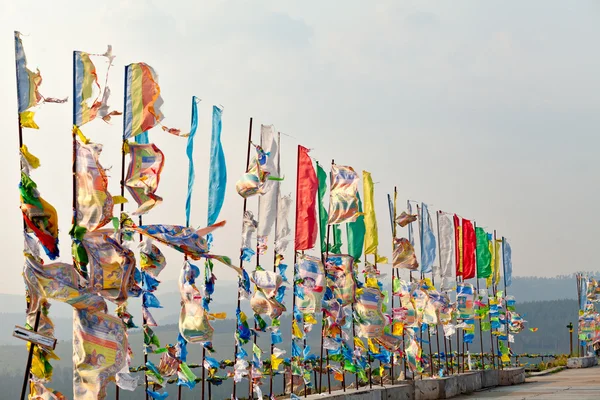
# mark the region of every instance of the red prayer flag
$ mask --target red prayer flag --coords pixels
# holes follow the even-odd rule
[[[475,277],[475,258],[476,240],[475,231],[473,225],[470,220],[463,219],[462,222],[463,244],[463,279],[469,279]]]
[[[461,260],[462,252],[461,254],[460,235],[460,221],[458,216],[455,213],[453,217],[454,222],[455,244],[454,249],[455,247],[455,253],[456,275],[457,277],[462,276]]]
[[[309,149],[299,145],[298,150],[297,178],[296,199],[295,247],[296,251],[312,249],[315,245],[318,234],[316,200],[316,196],[318,188],[318,180],[310,156],[308,155]]]

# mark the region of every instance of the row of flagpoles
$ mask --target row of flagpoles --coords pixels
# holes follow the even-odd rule
[[[42,102],[65,102],[40,95],[41,74],[28,69],[19,33],[15,31],[15,44],[19,109],[19,144],[21,155],[21,206],[24,220],[26,261],[24,275],[28,293],[28,324],[31,329],[51,338],[54,329],[48,315],[48,300],[62,301],[74,306],[74,399],[105,398],[108,382],[116,380],[116,399],[121,389],[135,390],[139,384],[132,371],[143,370],[146,398],[166,398],[169,377],[178,385],[178,398],[184,385],[192,390],[197,382],[202,383],[202,398],[225,379],[233,379],[232,397],[237,399],[239,382],[249,380],[249,396],[262,398],[262,385],[269,376],[269,397],[274,398],[273,382],[277,375],[283,375],[284,391],[307,394],[323,391],[323,374],[331,393],[332,377],[346,390],[346,373],[354,374],[354,388],[373,383],[373,379],[398,383],[397,366],[402,376],[424,374],[428,364],[430,377],[464,371],[469,344],[473,342],[476,320],[479,324],[481,368],[485,367],[482,331],[490,331],[490,368],[500,367],[507,361],[512,333],[520,332],[524,323],[514,308],[514,300],[504,295],[512,277],[511,245],[456,214],[436,211],[437,240],[427,204],[407,201],[407,210],[397,215],[397,189],[388,198],[392,236],[392,262],[381,255],[374,204],[375,192],[371,173],[362,171],[363,197],[359,196],[360,177],[352,167],[331,163],[330,173],[313,161],[306,147],[298,146],[292,283],[288,282],[284,257],[292,233],[288,221],[293,198],[281,194],[280,136],[271,125],[261,125],[260,146],[252,143],[253,119],[249,123],[246,170],[235,186],[243,201],[243,221],[239,263],[210,252],[214,230],[225,224],[217,220],[224,202],[227,170],[221,139],[223,109],[214,105],[211,137],[207,228],[193,229],[190,222],[194,176],[193,154],[194,138],[198,125],[198,100],[193,96],[190,133],[162,125],[160,86],[155,71],[144,62],[125,66],[120,196],[108,193],[108,178],[99,160],[102,146],[88,139],[81,128],[98,117],[106,121],[122,113],[109,109],[110,88],[100,85],[93,58],[105,58],[109,70],[114,58],[111,47],[103,54],[73,53],[73,187],[72,264],[45,263],[38,248],[40,244],[50,261],[59,257],[56,210],[42,198],[30,174],[40,164],[23,143],[22,128],[38,129],[33,112]],[[143,225],[142,217],[163,201],[157,192],[165,155],[150,139],[149,131],[157,125],[170,134],[187,139],[186,153],[189,165],[185,225]],[[156,242],[183,252],[184,260],[179,281],[182,305],[177,344],[162,346],[152,327],[157,325],[149,310],[161,306],[156,293],[166,260]],[[209,321],[226,318],[224,314],[210,312],[210,302],[215,290],[214,259],[234,269],[239,275],[234,342],[234,361],[211,358],[213,329]],[[32,396],[61,396],[45,386],[52,374],[49,361],[53,356],[53,350],[31,344],[21,399],[25,396],[28,382]],[[130,297],[141,297],[144,341],[144,366],[133,368],[126,330],[135,326],[126,304]],[[187,361],[187,343],[202,345],[201,378],[196,377]],[[280,317],[285,311],[292,311],[290,357],[285,358]],[[312,354],[307,340],[320,318],[320,353]],[[265,362],[256,338],[262,333],[270,334],[269,357]],[[138,207],[132,214],[125,213],[126,190]],[[284,301],[286,288],[292,286],[292,309],[287,310]],[[254,217],[248,199],[258,197],[258,219]],[[264,257],[272,242],[273,268],[262,268],[271,261]],[[451,337],[462,328],[462,352],[460,335],[456,334],[456,352],[452,351]],[[255,321],[251,329],[245,311],[249,304]],[[109,313],[105,300],[117,304],[116,316]],[[342,252],[342,229],[346,225],[347,251]],[[419,265],[413,225],[418,225]],[[132,250],[138,233],[139,263]],[[192,261],[204,259],[204,275]],[[255,256],[255,269],[249,274],[247,266]],[[432,351],[431,336],[437,340],[437,355]],[[428,345],[429,358],[422,356],[423,343]],[[160,357],[158,366],[148,357],[149,353]],[[231,368],[226,377],[216,375],[219,370]],[[399,228],[407,228],[407,237],[398,237]],[[115,204],[120,204],[120,216],[112,215]],[[251,361],[245,348],[252,341]],[[440,324],[443,332],[443,353],[440,346]],[[480,287],[479,279],[485,279],[487,291]],[[329,206],[324,206],[329,182]],[[391,312],[385,311],[390,296]],[[391,272],[389,284],[383,279]],[[476,278],[476,288],[468,281]]]

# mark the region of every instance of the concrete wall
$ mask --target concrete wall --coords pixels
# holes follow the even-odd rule
[[[403,384],[384,386],[386,387],[375,386],[371,389],[366,388],[360,389],[347,389],[346,392],[337,391],[326,397],[330,399],[377,400],[425,400],[446,399],[454,397],[464,393],[471,393],[485,388],[520,384],[525,382],[525,373],[524,368],[507,368],[503,370],[472,371],[468,373],[433,379],[418,379],[414,381],[407,381]],[[310,395],[307,399],[316,400],[322,399],[323,395]]]
[[[568,359],[567,368],[586,368],[594,366],[598,364],[597,359],[595,356],[590,356],[588,357],[573,357]]]

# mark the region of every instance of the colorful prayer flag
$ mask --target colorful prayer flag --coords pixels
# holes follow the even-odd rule
[[[317,239],[318,233],[316,210],[316,196],[318,188],[318,180],[310,157],[308,154],[309,150],[299,144],[298,149],[297,184],[296,197],[295,251],[312,249]]]
[[[331,169],[330,200],[329,207],[328,224],[337,224],[354,222],[359,215],[357,194],[358,190],[359,179],[358,175],[351,167],[332,164]]]
[[[277,215],[277,203],[280,192],[280,184],[279,180],[266,180],[263,190],[264,194],[259,197],[258,227],[257,234],[266,243],[275,223]],[[267,154],[266,162],[263,169],[271,176],[279,177],[279,144],[275,137],[275,129],[273,125],[261,125],[261,146]]]
[[[328,227],[328,212],[324,204],[324,200],[327,189],[327,174],[317,161],[317,165],[318,189],[318,208],[319,220],[320,246],[321,253],[325,253],[327,250],[327,245],[326,235]]]
[[[303,298],[297,295],[296,302],[298,310],[305,314],[316,314],[321,312],[322,301],[325,291],[326,283],[325,270],[321,258],[300,254],[297,258],[297,274],[300,282],[295,285],[303,291]]]
[[[160,123],[164,117],[160,109],[163,103],[160,93],[157,74],[152,67],[144,63],[134,63],[127,66],[126,67],[125,111],[124,109],[125,126],[123,136],[124,139],[128,139],[151,129]]]
[[[416,258],[414,248],[406,238],[394,238],[393,259],[393,268],[402,268],[407,269],[413,271],[417,269],[419,265]]]
[[[77,215],[75,224],[86,229],[88,231],[93,231],[98,229],[110,222],[113,216],[113,208],[114,204],[113,199],[108,190],[108,179],[104,169],[100,163],[99,159],[102,149],[102,145],[94,143],[84,144],[76,139],[76,155],[77,159],[76,168],[76,185]]]
[[[358,317],[358,329],[357,336],[365,338],[379,338],[383,333],[385,323],[385,319],[382,308],[383,300],[383,295],[379,289],[368,287],[364,287],[356,292],[357,297],[355,305],[355,310]]]
[[[333,295],[337,302],[343,307],[354,302],[355,292],[355,286],[353,270],[353,260],[351,256],[347,255],[334,255],[330,254],[325,265],[327,277],[330,281],[329,287],[333,288]]]
[[[154,144],[142,144],[132,143],[128,145],[131,158],[125,183],[128,190],[138,205],[138,209],[132,215],[143,215],[149,211],[162,201],[161,197],[155,194],[160,181],[160,177],[164,164],[164,155],[160,149]]]

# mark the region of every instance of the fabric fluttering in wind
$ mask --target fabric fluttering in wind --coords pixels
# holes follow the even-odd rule
[[[419,265],[416,258],[415,251],[413,247],[410,243],[408,239],[404,238],[394,238],[393,245],[393,268],[402,268],[407,269],[413,271],[418,269]]]
[[[512,250],[510,245],[508,241],[504,237],[503,239],[502,247],[503,253],[503,262],[506,284],[507,287],[511,285],[512,281]]]
[[[415,214],[409,214],[404,211],[399,215],[401,216],[396,217],[395,223],[399,225],[400,227],[404,227],[417,220],[417,215]]]
[[[151,129],[161,122],[164,117],[160,109],[163,103],[160,93],[160,88],[158,84],[157,75],[152,67],[144,63],[134,63],[126,66],[125,116],[125,127],[123,137],[125,139],[131,138]]]
[[[439,231],[440,231],[438,240],[440,241],[440,266],[441,288],[442,291],[446,291],[451,289],[453,284],[453,273],[455,264],[454,255],[454,231],[452,222],[448,216],[444,213],[439,213]]]
[[[198,260],[202,258],[214,259],[228,266],[240,274],[242,269],[233,265],[228,257],[224,256],[209,254],[208,243],[204,237],[216,229],[225,225],[225,221],[220,222],[206,228],[198,229],[174,225],[160,225],[162,224],[137,226],[129,219],[123,220],[123,229],[127,231],[132,231],[151,238],[180,252],[185,254],[193,260]]]
[[[355,311],[358,317],[357,336],[365,338],[378,338],[384,333],[385,319],[382,308],[383,304],[383,295],[379,289],[369,287],[365,287],[357,290],[356,296]]]
[[[217,220],[223,205],[225,196],[227,181],[227,170],[224,152],[221,140],[222,126],[222,116],[223,110],[217,106],[213,106],[211,143],[210,152],[209,187],[208,188],[208,226],[214,224]]]
[[[248,166],[247,171],[236,183],[236,191],[244,199],[257,195],[262,195],[266,193],[267,189],[272,187],[268,185],[269,180],[278,180],[279,178],[272,176],[270,171],[268,171],[266,166],[268,162],[270,155],[263,150],[261,146],[255,146],[256,155],[252,157]]]
[[[38,192],[36,183],[26,174],[21,172],[21,181],[19,186],[21,197],[21,209],[27,228],[32,231],[39,241],[47,255],[52,260],[56,259],[59,255],[58,240],[58,218],[56,210],[52,205],[44,200]]]
[[[160,149],[154,144],[142,144],[132,143],[128,145],[131,158],[125,183],[128,190],[138,205],[138,209],[132,215],[143,215],[149,211],[162,201],[162,198],[155,194],[160,181],[160,177],[164,164],[164,155]]]
[[[363,171],[363,189],[365,198],[364,201],[365,227],[366,232],[365,237],[364,254],[367,255],[372,254],[377,255],[378,245],[378,235],[377,224],[374,205],[374,191],[372,178],[370,173],[366,171]]]
[[[353,271],[353,267],[354,261],[352,257],[348,255],[336,255],[330,254],[327,259],[325,265],[326,275],[329,281],[328,286],[333,289],[333,295],[337,302],[343,307],[354,302],[355,294],[355,285]]]
[[[297,256],[297,272],[298,278],[301,282],[296,284],[297,287],[303,294],[302,298],[296,294],[296,304],[299,311],[306,314],[316,314],[321,312],[322,300],[325,293],[326,279],[324,267],[320,258],[302,254]]]
[[[102,227],[110,222],[113,216],[113,208],[114,204],[112,196],[108,191],[108,179],[105,170],[100,163],[99,159],[102,149],[102,145],[94,143],[83,144],[78,139],[76,142],[76,155],[77,159],[76,168],[76,190],[77,214],[76,225],[86,228],[87,231],[94,231]]]
[[[435,261],[437,249],[436,244],[435,236],[432,230],[431,221],[428,210],[428,206],[424,203],[422,203],[421,212],[421,230],[422,234],[421,253],[421,273],[428,273],[432,272],[432,268]]]
[[[39,92],[39,87],[43,81],[39,69],[35,72],[31,71],[28,67],[20,32],[14,31],[17,84],[18,108],[20,123],[21,127],[37,129],[39,128],[33,119],[35,113],[29,110],[41,103],[65,103],[67,99],[60,99],[45,97]]]
[[[190,133],[187,138],[186,153],[188,160],[188,182],[186,198],[186,226],[190,226],[191,205],[194,181],[195,181],[195,171],[193,159],[194,145],[194,141],[198,126],[198,104],[200,100],[196,96],[192,96],[191,126]],[[211,186],[209,183],[209,193]],[[211,161],[211,168],[213,163]],[[212,146],[211,148],[211,154],[212,152]]]
[[[331,169],[330,199],[328,217],[328,224],[337,224],[354,222],[359,215],[358,202],[358,193],[359,177],[352,167],[332,164]]]
[[[105,86],[103,90],[98,82],[98,77],[95,65],[90,58],[91,54],[80,51],[74,51],[74,71],[75,75],[74,82],[74,125],[80,127],[98,117],[102,118],[106,122],[110,121],[111,117],[122,113],[116,111],[109,111],[108,100],[110,93],[109,87]],[[114,58],[112,54],[112,48],[109,44],[107,51],[103,54],[97,54],[96,56],[104,57],[108,60],[107,77]]]
[[[463,279],[467,279],[474,278],[476,274],[475,261],[476,238],[473,225],[471,221],[463,218],[462,221],[462,253],[463,251],[462,261],[463,265],[462,274]]]
[[[291,208],[292,202],[291,194],[283,196],[280,193],[277,205],[278,210],[277,217],[277,229],[275,233],[274,249],[276,254],[283,254],[286,250],[289,243],[289,237],[291,233],[289,222],[289,213]]]
[[[486,278],[490,277],[492,273],[491,262],[492,255],[489,248],[489,244],[488,235],[483,228],[479,227],[475,227],[476,241],[476,247],[477,269],[477,278]]]
[[[268,237],[271,233],[277,216],[278,200],[280,192],[280,182],[277,180],[267,180],[263,187],[263,195],[258,198],[259,206],[257,235],[266,243]],[[263,168],[271,176],[279,176],[279,144],[275,137],[275,129],[273,125],[261,125],[261,146],[264,150],[266,155],[266,161]]]
[[[250,302],[252,310],[256,314],[267,314],[271,318],[278,318],[287,308],[279,301],[277,299],[278,292],[283,282],[282,276],[274,272],[262,270],[257,270],[252,273],[252,279],[256,286],[257,290],[254,291]]]
[[[106,388],[111,379],[126,365],[127,349],[127,338],[123,322],[118,318],[108,314],[105,301],[99,296],[91,293],[85,289],[80,289],[80,276],[72,265],[60,263],[42,265],[31,257],[27,257],[24,269],[24,278],[31,297],[30,313],[36,313],[43,299],[62,301],[74,307],[73,340],[73,398],[77,400],[106,399]]]
[[[179,279],[179,288],[182,305],[179,322],[179,330],[181,335],[187,342],[196,343],[208,342],[212,340],[214,329],[210,324],[208,312],[204,308],[202,304],[202,295],[195,284],[195,280],[200,278],[200,270],[188,261],[185,261]]]
[[[475,291],[473,285],[468,283],[462,282],[457,283],[457,304],[458,318],[463,319],[469,319],[473,318],[474,314],[474,295]]]
[[[316,202],[316,198],[318,187],[318,180],[307,148],[300,145],[298,147],[297,186],[296,191],[296,212],[295,235],[295,251],[308,250],[313,248],[317,239],[318,234]]]
[[[136,262],[135,257],[132,251],[124,247],[111,237],[115,231],[107,229],[93,232],[89,232],[85,234],[81,242],[87,253],[88,263],[88,290],[116,303],[121,303],[127,300],[130,290],[135,286],[135,279],[134,275]]]

